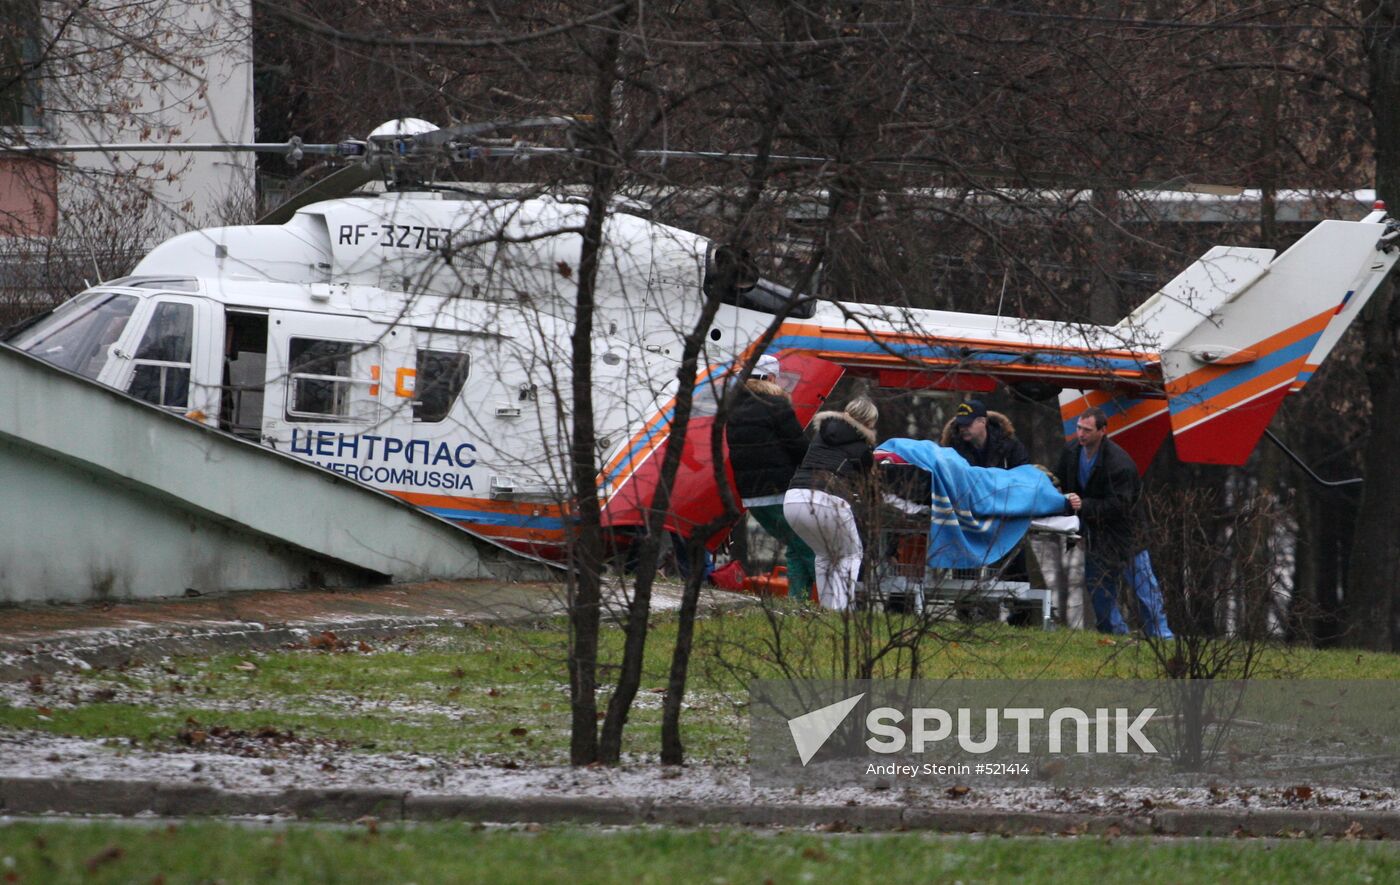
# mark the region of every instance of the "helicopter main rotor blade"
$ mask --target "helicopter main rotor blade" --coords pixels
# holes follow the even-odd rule
[[[18,154],[23,155],[65,153],[162,153],[205,152],[228,153],[248,152],[282,154],[294,163],[304,155],[316,155],[346,158],[364,156],[367,147],[361,142],[348,141],[337,144],[305,144],[297,137],[286,142],[263,143],[89,143],[34,145],[18,145],[0,144],[0,154]]]
[[[298,192],[286,201],[257,219],[257,224],[282,224],[290,220],[300,208],[319,201],[346,196],[378,177],[377,172],[366,164],[357,162],[342,168]]]
[[[412,140],[415,145],[427,148],[440,148],[462,139],[470,139],[505,130],[549,128],[568,128],[577,125],[582,121],[578,118],[569,116],[542,116],[510,120],[490,121],[475,123],[466,123],[442,128],[413,136]]]

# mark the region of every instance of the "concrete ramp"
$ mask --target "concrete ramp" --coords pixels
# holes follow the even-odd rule
[[[516,554],[389,496],[294,458],[203,426],[0,344],[0,603],[153,598],[242,589],[281,589],[466,578],[542,579],[551,567]]]

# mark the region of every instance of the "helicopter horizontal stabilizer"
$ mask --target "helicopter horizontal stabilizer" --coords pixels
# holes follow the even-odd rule
[[[1162,371],[1171,429],[1179,458],[1190,462],[1240,465],[1248,458],[1284,398],[1304,384],[1395,263],[1397,255],[1389,250],[1384,214],[1379,211],[1361,222],[1323,221],[1269,265],[1255,281],[1215,309],[1180,340],[1162,350]]]

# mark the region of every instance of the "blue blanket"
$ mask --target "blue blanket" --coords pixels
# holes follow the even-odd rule
[[[1066,500],[1043,471],[1030,464],[1011,469],[973,467],[953,450],[930,441],[896,438],[881,443],[877,450],[888,452],[930,473],[932,480],[930,531],[927,562],[932,567],[975,568],[994,563],[1010,552],[1025,534],[1032,518],[1062,514]]]

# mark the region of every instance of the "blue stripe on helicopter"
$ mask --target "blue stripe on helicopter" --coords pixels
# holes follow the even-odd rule
[[[1193,388],[1184,394],[1169,399],[1169,407],[1172,415],[1196,407],[1228,392],[1241,384],[1248,382],[1299,358],[1304,358],[1311,352],[1322,332],[1320,330],[1251,363],[1234,368],[1218,378]]]
[[[527,515],[442,507],[420,507],[433,515],[449,520],[469,522],[475,524],[537,529],[562,529],[564,524],[562,519],[554,517]]]
[[[1126,412],[1138,404],[1146,400],[1142,398],[1134,398],[1121,397],[1112,399],[1101,404],[1099,406],[1110,419],[1114,416]],[[1075,436],[1078,420],[1082,411],[1073,418],[1062,420],[1063,431],[1066,437]]]

